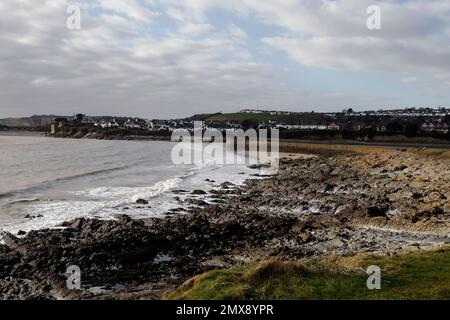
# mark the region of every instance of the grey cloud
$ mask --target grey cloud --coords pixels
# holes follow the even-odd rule
[[[63,0],[31,1],[8,0],[0,2],[0,106],[1,116],[47,113],[66,114],[75,113],[137,115],[151,118],[185,116],[199,112],[232,111],[244,106],[275,107],[290,109],[304,107],[307,111],[313,108],[334,109],[350,103],[368,105],[402,102],[395,97],[345,95],[328,92],[309,93],[289,85],[267,64],[259,63],[249,50],[245,31],[230,22],[228,30],[216,30],[208,20],[207,13],[213,9],[226,10],[243,19],[254,19],[262,23],[283,28],[284,34],[262,40],[267,46],[285,51],[294,60],[301,64],[341,70],[380,70],[397,73],[406,82],[422,82],[428,84],[449,82],[449,5],[447,1],[411,1],[400,4],[393,1],[383,1],[385,32],[375,36],[365,28],[365,5],[369,1],[341,0],[337,8],[330,7],[331,1],[306,1],[280,0],[264,1],[248,0],[236,1],[156,0],[148,1],[128,0],[119,2],[101,1],[100,5],[109,9],[101,12],[97,2],[81,1],[83,9],[82,31],[70,31],[65,28],[66,10],[69,1]],[[150,31],[164,18],[172,20],[176,28],[156,36]]]

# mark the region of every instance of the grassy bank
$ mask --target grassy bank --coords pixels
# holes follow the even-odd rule
[[[450,149],[441,149],[421,148],[415,148],[410,150],[412,152],[419,155],[436,157],[441,158],[450,159]]]
[[[282,140],[279,147],[280,152],[289,153],[302,153],[322,155],[332,155],[338,153],[376,153],[391,152],[397,150],[402,150],[414,154],[427,157],[446,159],[450,159],[450,149],[446,148],[431,148],[423,147],[419,148],[415,147],[402,147],[388,146],[366,145],[353,144],[325,143],[303,142]]]
[[[360,256],[349,258],[329,258],[321,260],[300,262],[291,262],[271,261],[223,270],[215,270],[195,277],[187,281],[178,289],[165,295],[165,299],[318,299],[450,299],[450,247],[434,251],[410,253],[389,258],[372,256]],[[381,290],[368,290],[366,286],[368,275],[364,272],[369,265],[378,265],[381,269]]]
[[[280,141],[280,144],[279,148],[280,152],[289,153],[302,153],[322,155],[330,155],[338,153],[378,153],[395,150],[395,148],[391,147],[368,146],[362,145],[355,145],[347,144],[349,145],[330,143],[320,143],[300,142]]]

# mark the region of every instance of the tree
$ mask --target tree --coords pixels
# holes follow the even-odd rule
[[[367,138],[367,139],[371,140],[375,137],[376,133],[376,128],[370,127],[368,128],[364,128],[360,129],[360,131],[359,136],[363,138]]]
[[[258,129],[259,123],[257,120],[251,119],[246,119],[241,122],[241,126],[244,130],[253,129]]]
[[[409,121],[405,126],[405,135],[408,137],[415,137],[420,129],[420,125],[418,121]]]
[[[386,125],[386,128],[389,133],[398,133],[403,132],[404,126],[403,128],[403,124],[400,121],[396,120],[394,120],[392,121]]]
[[[74,119],[76,123],[81,123],[84,117],[84,114],[76,114],[74,118],[76,119]]]

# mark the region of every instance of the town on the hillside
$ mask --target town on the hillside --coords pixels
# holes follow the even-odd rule
[[[164,120],[155,118],[151,120],[135,117],[111,116],[90,116],[79,113],[73,116],[55,116],[51,115],[0,119],[0,130],[30,130],[43,131],[54,136],[103,138],[114,137],[149,136],[168,137],[176,129],[193,129],[195,121],[202,121],[204,129],[213,128],[219,131],[245,129],[280,129],[280,138],[292,139],[303,138],[335,139],[339,138],[346,139],[371,140],[382,137],[389,138],[402,136],[409,138],[432,138],[450,141],[450,108],[438,108],[415,108],[368,111],[356,111],[352,108],[347,108],[340,112],[330,112],[326,113],[312,112],[271,111],[247,108],[235,113],[222,113],[200,114],[185,118]]]
[[[100,117],[92,117],[82,114],[78,114],[73,117],[56,117],[51,126],[51,133],[55,134],[62,128],[68,126],[85,126],[100,129],[110,129],[141,130],[157,132],[164,132],[179,129],[192,129],[194,121],[203,121],[205,128],[212,128],[223,130],[246,128],[291,130],[340,131],[358,132],[362,130],[371,130],[379,133],[390,132],[404,132],[410,134],[432,132],[448,134],[450,126],[450,108],[414,108],[390,110],[366,111],[355,111],[350,108],[341,112],[327,113],[276,111],[270,111],[255,109],[244,109],[239,112],[230,114],[223,113],[196,115],[189,118],[164,120],[158,119],[149,120],[133,117],[114,117],[110,116]]]

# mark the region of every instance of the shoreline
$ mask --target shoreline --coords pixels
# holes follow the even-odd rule
[[[296,144],[331,145],[354,146],[380,147],[389,148],[450,148],[450,142],[440,141],[442,140],[408,138],[404,137],[400,140],[396,139],[381,141],[375,140],[371,141],[338,139],[329,140],[299,139],[280,139],[280,144]],[[109,140],[127,140],[148,141],[156,140],[171,141],[171,135],[162,135],[154,134],[143,135],[124,133],[116,133],[112,134],[100,131],[89,133],[84,133],[78,132],[74,134],[57,133],[55,134],[44,132],[45,136],[49,137],[60,138],[88,139]]]
[[[449,160],[439,160],[412,153],[389,150],[385,153],[351,154],[339,154],[298,159],[283,159],[278,175],[260,180],[247,180],[243,188],[225,184],[220,191],[212,191],[217,203],[208,205],[200,201],[194,204],[195,208],[189,214],[175,214],[161,219],[155,218],[132,220],[126,216],[121,216],[115,221],[77,219],[64,224],[65,230],[33,230],[22,238],[7,235],[5,247],[0,245],[1,277],[8,280],[0,280],[0,295],[4,298],[125,299],[145,298],[158,299],[166,292],[177,287],[188,278],[206,271],[270,259],[275,257],[288,261],[325,257],[331,254],[345,256],[363,253],[375,253],[390,255],[413,250],[429,250],[450,242],[450,228],[449,185],[450,170]],[[73,291],[65,289],[64,269],[73,264],[79,265],[82,271],[83,290]],[[413,193],[417,188],[422,194]]]

